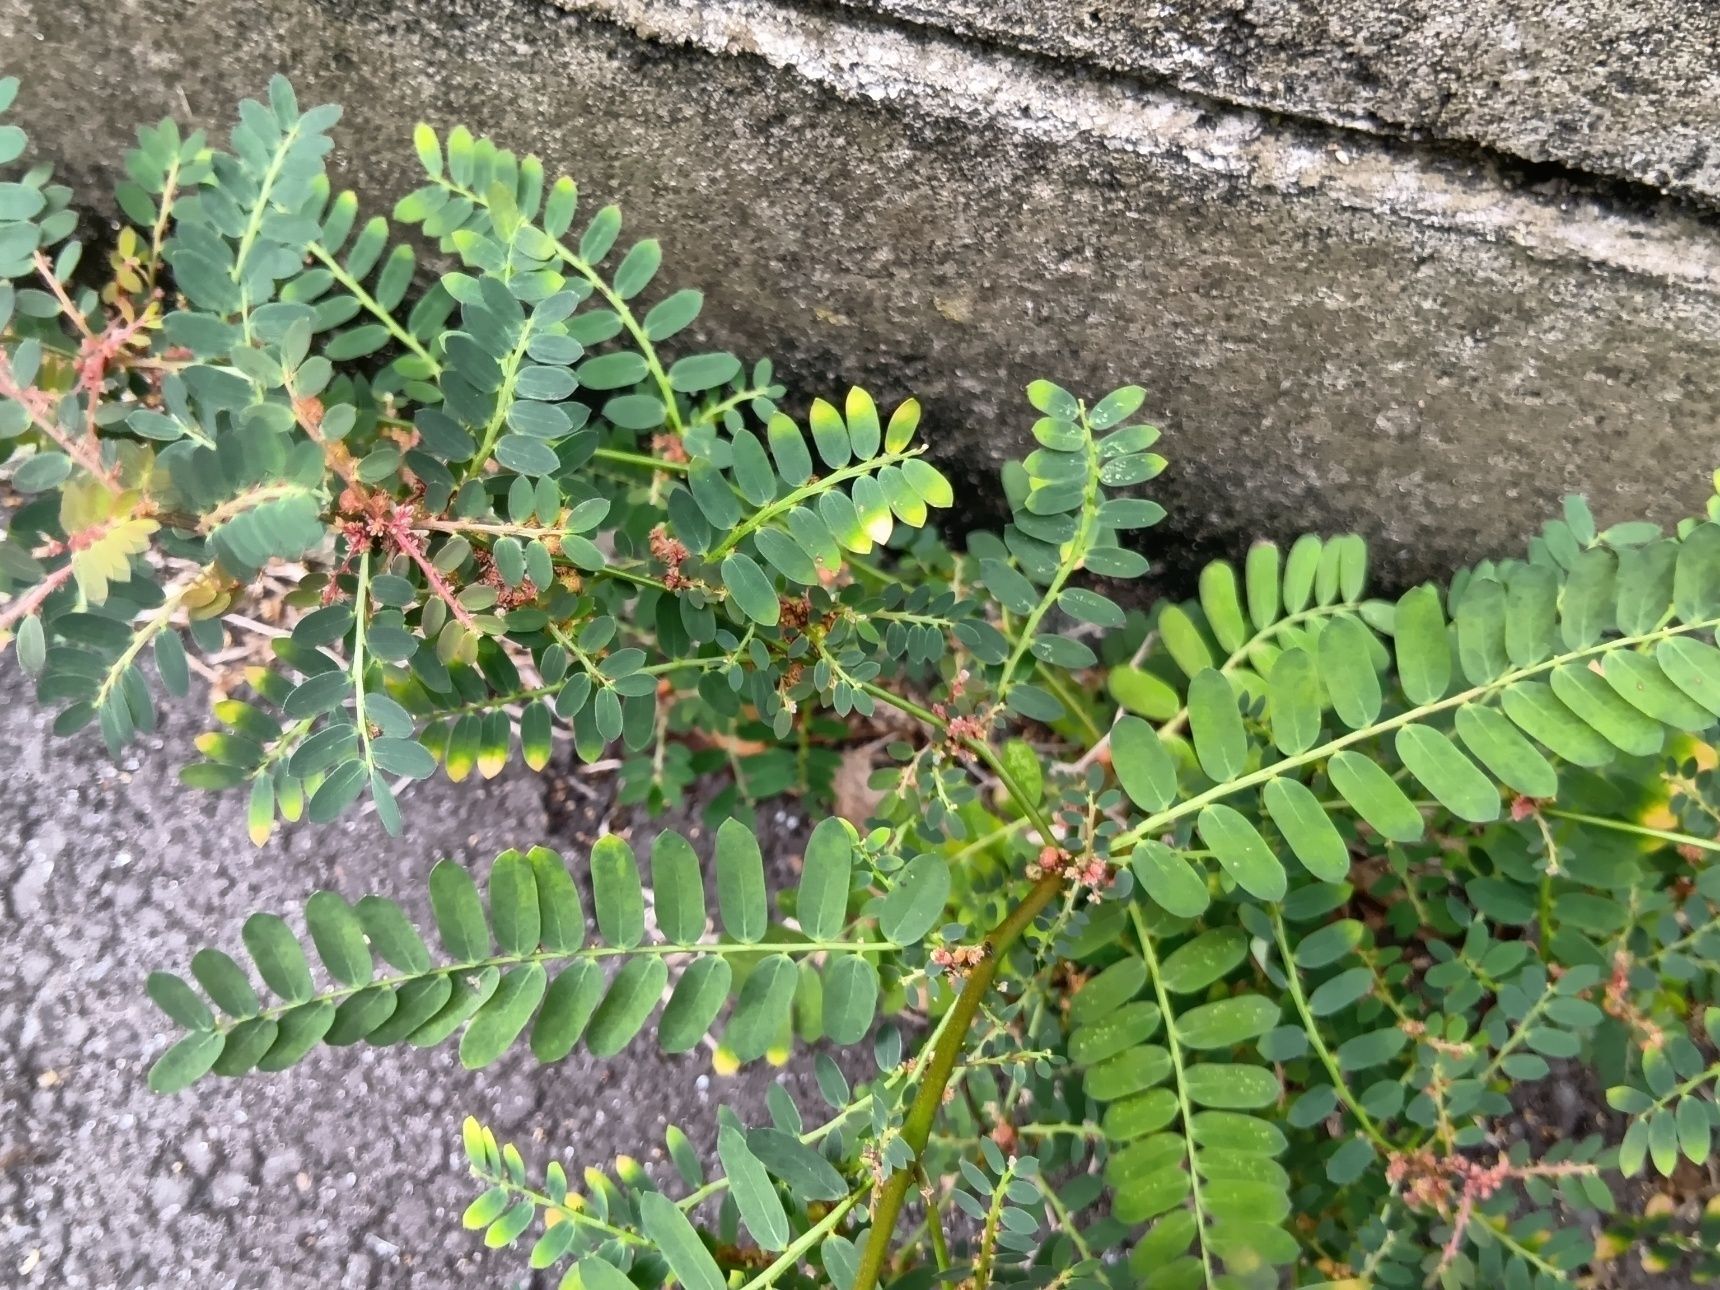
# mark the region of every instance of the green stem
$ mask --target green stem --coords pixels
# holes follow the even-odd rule
[[[1212,1257],[1204,1224],[1204,1209],[1202,1201],[1200,1172],[1195,1160],[1196,1145],[1193,1129],[1193,1107],[1187,1093],[1185,1069],[1181,1047],[1176,1033],[1175,1016],[1168,992],[1162,981],[1162,972],[1153,941],[1138,906],[1131,902],[1129,912],[1148,968],[1165,1029],[1165,1043],[1172,1062],[1178,1107],[1190,1182],[1190,1192],[1206,1285],[1214,1284]]]
[[[230,274],[231,281],[238,284],[243,278],[247,259],[267,213],[273,190],[289,152],[297,137],[299,128],[297,124],[285,132],[272,157],[260,183],[256,200],[240,240]]]
[[[1383,1152],[1390,1156],[1396,1149],[1362,1107],[1348,1084],[1334,1055],[1327,1046],[1308,1004],[1280,908],[1273,904],[1268,909],[1291,997],[1305,1032],[1316,1054],[1325,1068],[1336,1092],[1365,1135]]]
[[[1669,638],[1720,629],[1720,617],[1697,622],[1662,628],[1642,635],[1618,638],[1553,657],[1503,674],[1494,680],[1437,701],[1417,706],[1393,717],[1330,740],[1293,757],[1288,757],[1251,773],[1217,785],[1156,814],[1114,840],[1113,851],[1121,854],[1216,801],[1264,784],[1365,741],[1503,691],[1516,683],[1551,671],[1555,668],[1621,649],[1632,648]]]
[[[926,1073],[902,1125],[901,1136],[919,1164],[942,1103],[943,1094],[965,1045],[966,1035],[993,983],[1002,960],[1017,939],[1062,889],[1062,878],[1053,874],[1040,879],[1002,923],[985,939],[990,950],[969,975],[959,996],[951,1007],[928,1060],[921,1063]],[[880,1190],[874,1210],[874,1220],[851,1290],[875,1290],[889,1252],[892,1234],[915,1172],[909,1167],[893,1173]]]
[[[1714,853],[1720,853],[1720,841],[1704,838],[1679,831],[1662,829],[1542,805],[1538,811],[1542,815],[1638,836],[1654,838],[1679,845],[1686,845]]]
[[[1087,705],[1072,693],[1068,678],[1063,674],[1047,670],[1040,673],[1040,679],[1078,723],[1082,726],[1089,737],[1096,743],[1104,738],[1106,732],[1100,729]]]
[[[1045,841],[1049,843],[1055,839],[1050,824],[1013,775],[984,740],[962,739],[962,744],[986,763],[988,767],[1004,786]],[[870,681],[851,681],[856,687],[946,734],[949,730],[948,722],[922,706]],[[829,659],[834,667],[836,660]]]
[[[1000,701],[1006,697],[1015,671],[1032,646],[1040,623],[1055,603],[1068,579],[1083,562],[1092,544],[1100,493],[1098,452],[1083,404],[1080,410],[1080,421],[1086,445],[1087,471],[1079,527],[1043,596],[1022,624],[1015,648],[1006,662],[997,682],[996,692]]]
[[[809,1249],[823,1240],[867,1193],[870,1188],[862,1187],[837,1204],[826,1216],[786,1248],[778,1258],[755,1277],[744,1283],[742,1290],[762,1290],[775,1284],[782,1275],[795,1267]]]
[[[597,459],[654,471],[660,471],[685,475],[690,469],[690,463],[672,461],[645,454],[610,448],[598,448],[593,455]]]
[[[939,1272],[947,1271],[951,1264],[947,1240],[944,1232],[938,1199],[933,1185],[922,1164],[916,1167],[926,1207],[926,1220],[936,1266]]]
[[[307,248],[307,252],[324,266],[338,283],[368,312],[379,321],[394,339],[424,362],[431,376],[439,375],[442,368],[416,336],[399,324],[390,312],[319,242],[313,242]]]
[[[921,455],[923,448],[910,451],[884,453],[868,460],[851,464],[794,490],[761,508],[730,532],[705,558],[715,563],[753,532],[779,515],[787,513],[810,498],[829,491],[841,483]]]
[[[1057,1188],[1048,1186],[1041,1188],[1041,1194],[1057,1218],[1060,1229],[1068,1236],[1083,1260],[1092,1259],[1094,1255],[1093,1251],[1068,1207],[1057,1193]]]
[[[354,626],[354,641],[349,673],[353,682],[355,696],[354,719],[361,745],[363,762],[368,769],[374,771],[369,725],[365,713],[364,683],[366,606],[369,578],[370,546],[363,548],[359,566],[353,604]]]
[[[496,408],[484,430],[481,444],[462,472],[462,479],[469,480],[476,478],[488,460],[499,438],[513,400],[513,388],[533,333],[529,325],[521,328],[519,339],[512,351],[501,361],[501,383],[496,394]]]
[[[975,1265],[974,1285],[982,1289],[991,1285],[991,1272],[995,1251],[997,1233],[1006,1198],[1006,1190],[1015,1173],[1015,1163],[1013,1158],[997,1181],[983,1229],[980,1246]]]
[[[602,1232],[609,1237],[640,1247],[649,1247],[650,1242],[644,1237],[591,1216],[580,1209],[555,1201],[546,1194],[527,1187],[504,1175],[490,1173],[475,1167],[472,1172],[479,1180],[531,1201],[541,1209],[559,1214],[562,1221],[570,1221]]]
[[[106,672],[91,705],[99,711],[109,700],[115,687],[119,685],[127,670],[146,646],[169,625],[172,617],[191,588],[210,572],[212,566],[206,566],[177,590],[169,594],[154,614],[133,633],[131,641]]]
[[[731,409],[758,398],[767,396],[769,392],[767,388],[750,388],[735,393],[713,405],[707,407],[695,416],[691,424],[694,428],[703,424],[713,423]]]
[[[647,364],[648,371],[658,388],[670,428],[677,434],[684,434],[686,428],[681,415],[676,394],[651,340],[625,301],[597,271],[595,267],[568,249],[558,239],[555,243],[557,256],[588,281],[619,319]]]

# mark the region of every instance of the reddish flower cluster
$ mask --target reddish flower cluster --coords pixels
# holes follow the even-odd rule
[[[1606,986],[1602,1007],[1607,1014],[1626,1023],[1639,1037],[1640,1042],[1645,1049],[1656,1050],[1663,1046],[1667,1038],[1662,1028],[1632,1002],[1629,976],[1632,960],[1627,952],[1620,950],[1614,956],[1612,972]]]
[[[649,543],[653,557],[666,566],[665,585],[671,590],[680,590],[693,584],[679,568],[689,557],[689,551],[683,543],[669,535],[665,526],[659,524],[650,532]]]
[[[1511,819],[1515,822],[1520,822],[1533,817],[1538,813],[1543,801],[1521,795],[1513,796],[1510,806]]]
[[[1078,886],[1085,886],[1096,891],[1109,886],[1113,880],[1114,872],[1112,866],[1103,859],[1090,853],[1080,857],[1052,845],[1046,845],[1041,851],[1036,862],[1027,865],[1027,876],[1034,881],[1045,875],[1058,875]]]
[[[654,436],[651,441],[652,454],[664,461],[679,464],[688,462],[689,456],[679,435],[666,433]]]
[[[971,946],[937,947],[931,954],[931,962],[953,976],[964,978],[986,958],[988,951],[984,945]]]

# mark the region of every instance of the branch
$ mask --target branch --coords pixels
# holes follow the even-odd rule
[[[943,1101],[943,1093],[963,1051],[967,1033],[995,979],[1002,958],[1043,909],[1059,894],[1064,884],[1060,876],[1050,875],[1040,879],[1016,908],[986,939],[990,949],[981,963],[972,970],[941,1031],[925,1069],[924,1079],[904,1121],[901,1137],[914,1153],[914,1164],[919,1166],[932,1128]],[[875,1290],[888,1254],[895,1225],[916,1171],[910,1166],[893,1173],[879,1193],[873,1224],[851,1290]]]
[[[50,596],[73,576],[73,566],[68,562],[10,602],[4,609],[0,609],[0,631],[4,631],[33,612]]]

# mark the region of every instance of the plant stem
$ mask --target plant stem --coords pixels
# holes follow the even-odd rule
[[[1167,830],[1173,823],[1199,812],[1206,805],[1272,781],[1357,744],[1495,694],[1520,681],[1546,673],[1558,667],[1615,651],[1691,634],[1714,631],[1720,627],[1720,617],[1665,627],[1639,635],[1618,638],[1559,655],[1508,672],[1493,680],[1332,739],[1295,756],[1281,760],[1208,789],[1155,814],[1113,841],[1113,852],[1125,854],[1144,839]]]
[[[1045,841],[1051,843],[1055,836],[1050,824],[1038,807],[1027,795],[1019,783],[986,742],[976,739],[964,739],[960,742],[983,761],[1004,786]],[[949,730],[948,722],[922,706],[870,681],[853,681],[856,687],[898,709],[947,734]]]
[[[922,1165],[917,1165],[916,1170],[926,1204],[928,1232],[931,1240],[935,1264],[939,1272],[947,1271],[950,1266],[950,1256],[934,1186]]]
[[[370,724],[366,716],[364,687],[366,606],[370,577],[370,548],[367,544],[361,554],[353,602],[353,651],[349,669],[354,688],[354,722],[358,731],[363,761],[367,769],[374,773],[375,765],[371,748]]]
[[[34,611],[73,576],[73,565],[69,562],[48,574],[44,579],[20,594],[0,611],[0,630],[5,630]]]
[[[780,1276],[797,1265],[805,1253],[832,1231],[855,1205],[866,1195],[868,1189],[862,1187],[840,1202],[820,1221],[787,1247],[779,1257],[755,1277],[744,1283],[742,1290],[762,1290],[775,1284]]]
[[[1165,1042],[1172,1064],[1190,1183],[1190,1194],[1206,1285],[1215,1283],[1202,1202],[1200,1173],[1195,1160],[1196,1145],[1193,1127],[1193,1107],[1187,1093],[1185,1070],[1181,1046],[1176,1033],[1175,1016],[1167,990],[1163,983],[1160,964],[1153,941],[1138,906],[1131,901],[1129,911],[1148,969],[1165,1029]]]
[[[1542,815],[1634,835],[1658,839],[1679,845],[1685,845],[1720,854],[1720,842],[1679,831],[1662,829],[1542,805],[1538,811]]]
[[[597,448],[594,454],[595,459],[656,471],[684,474],[690,470],[690,463],[674,461],[619,449],[605,448]]]
[[[924,449],[887,453],[842,468],[792,491],[761,508],[731,531],[705,558],[714,562],[733,549],[750,534],[778,515],[787,513],[808,499],[829,491],[839,484],[920,455]]]
[[[1280,908],[1273,904],[1268,910],[1290,994],[1305,1033],[1332,1081],[1334,1089],[1364,1134],[1383,1152],[1390,1154],[1397,1150],[1362,1107],[1349,1086],[1335,1057],[1326,1044],[1308,1004]]]
[[[970,973],[947,1017],[948,1021],[924,1066],[925,1075],[900,1132],[919,1163],[943,1100],[943,1094],[964,1047],[967,1034],[992,984],[1003,957],[1023,932],[1062,889],[1062,878],[1054,874],[1040,879],[1004,921],[985,939],[990,951]],[[872,1226],[851,1290],[875,1290],[889,1251],[891,1237],[915,1171],[909,1167],[892,1174],[879,1192]]]
[[[431,375],[439,374],[442,368],[420,341],[409,331],[398,323],[389,311],[319,242],[312,242],[307,248],[307,253],[320,262],[337,282],[365,309],[380,322],[393,338],[425,363]]]
[[[1006,1190],[1015,1173],[1015,1161],[1012,1159],[999,1178],[993,1192],[982,1234],[980,1248],[975,1264],[974,1285],[981,1288],[990,1287],[992,1263],[995,1256],[996,1237],[1006,1198]]]
[[[996,693],[1000,701],[1007,697],[1014,673],[1032,646],[1039,624],[1055,603],[1068,579],[1084,560],[1092,544],[1100,491],[1098,454],[1084,404],[1080,410],[1080,423],[1086,444],[1087,468],[1079,527],[1043,596],[1022,624],[1015,647],[1005,664],[996,685]]]

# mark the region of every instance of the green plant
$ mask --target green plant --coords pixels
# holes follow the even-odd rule
[[[393,831],[407,780],[495,773],[514,752],[541,770],[560,731],[586,761],[622,742],[629,800],[661,806],[699,775],[730,774],[711,861],[720,931],[711,932],[704,859],[669,831],[640,859],[611,837],[571,864],[543,847],[498,856],[484,885],[445,862],[426,881],[439,956],[392,900],[316,892],[301,919],[329,983],[319,986],[293,922],[254,913],[239,937],[259,976],[216,948],[148,990],[184,1034],[153,1066],[154,1088],[289,1067],[321,1046],[452,1041],[473,1067],[524,1041],[540,1060],[619,1053],[651,1020],[668,1052],[713,1040],[727,1063],[871,1037],[877,1073],[856,1087],[823,1049],[812,1056],[830,1116],[814,1124],[778,1089],[765,1126],[724,1115],[712,1153],[669,1131],[675,1177],[527,1164],[473,1120],[464,1141],[481,1190],[464,1221],[579,1288],[876,1285],[1537,1287],[1571,1280],[1594,1262],[1593,1226],[1616,1207],[1605,1175],[1712,1161],[1720,1037],[1720,844],[1710,731],[1720,713],[1720,500],[1670,534],[1638,522],[1601,530],[1578,500],[1514,558],[1385,600],[1369,596],[1362,539],[1307,537],[1204,569],[1196,598],[1131,612],[1098,588],[1147,571],[1123,539],[1163,514],[1132,491],[1163,469],[1135,386],[1088,403],[1045,381],[1029,387],[1037,449],[1002,472],[1011,522],[952,551],[926,527],[952,489],[915,446],[916,404],[883,416],[860,390],[794,421],[767,364],[658,349],[695,321],[698,293],[656,291],[657,243],[615,252],[621,217],[604,207],[574,236],[575,186],[465,130],[415,136],[428,181],[393,212],[454,265],[415,297],[416,255],[322,176],[333,109],[302,111],[279,79],[219,148],[168,123],[139,132],[105,283],[82,284],[66,194],[39,169],[0,186],[3,476],[20,496],[0,551],[1,625],[65,731],[94,722],[113,749],[155,720],[144,654],[170,692],[187,689],[190,656],[247,636],[246,603],[284,570],[291,622],[216,715],[187,785],[248,791],[259,844],[284,820],[328,821],[366,795]],[[757,841],[730,817],[767,792],[825,798],[846,720],[893,713],[875,820],[818,824],[793,889],[771,895]],[[1621,1141],[1507,1139],[1516,1096],[1585,1068],[1612,1088]]]

